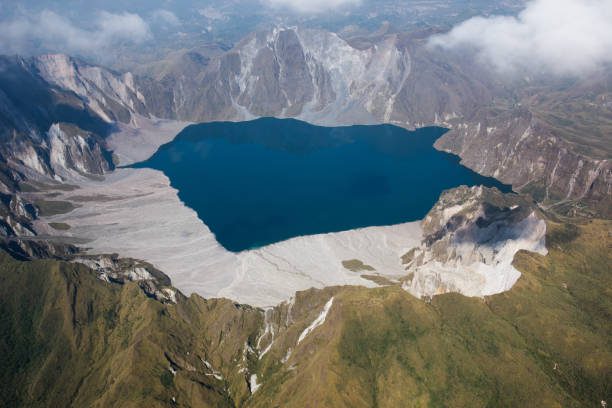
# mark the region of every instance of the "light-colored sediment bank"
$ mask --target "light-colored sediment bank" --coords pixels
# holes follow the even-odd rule
[[[128,165],[146,160],[154,154],[160,146],[173,140],[179,132],[192,123],[171,120],[148,118],[134,114],[130,124],[117,124],[117,131],[110,136],[107,140],[107,144],[114,154],[119,160],[119,165]]]
[[[401,258],[411,249],[421,246],[425,252],[421,222],[415,222],[383,227],[371,227],[342,232],[299,237],[253,250],[236,253],[229,252],[217,242],[214,235],[193,210],[183,204],[165,174],[156,170],[121,168],[107,175],[101,180],[93,180],[77,175],[65,181],[80,187],[75,190],[58,192],[54,199],[74,202],[78,207],[68,213],[44,218],[37,223],[38,232],[75,238],[93,254],[113,253],[150,262],[169,276],[174,286],[186,294],[196,293],[205,297],[226,297],[242,303],[263,307],[275,305],[293,296],[295,292],[313,287],[349,285],[377,286],[362,275],[380,275],[391,280],[410,277],[402,286],[418,298],[448,292],[457,292],[472,296],[485,296],[509,290],[521,275],[512,265],[514,254],[521,249],[546,253],[544,240],[546,224],[534,215],[513,227],[507,229],[495,240],[476,243],[451,240],[443,261],[437,260],[433,253],[426,255],[427,262],[409,273]],[[108,139],[122,165],[147,159],[163,144],[172,140],[188,123],[136,117],[137,123],[122,127]],[[60,230],[50,227],[49,223],[65,223],[71,228]],[[478,233],[495,234],[495,224]],[[475,217],[481,212],[474,210]]]
[[[79,181],[79,189],[63,193],[55,200],[70,200],[81,206],[69,213],[46,218],[45,222],[62,222],[70,225],[72,229],[55,233],[89,240],[85,245],[93,253],[116,253],[150,262],[170,276],[174,285],[186,294],[197,293],[205,297],[224,297],[257,306],[270,306],[290,298],[296,291],[314,287],[349,284],[375,286],[373,282],[362,278],[359,273],[344,268],[341,261],[357,259],[374,268],[376,273],[389,276],[399,276],[405,272],[401,264],[401,255],[419,243],[421,236],[420,223],[409,223],[386,227],[373,227],[336,233],[299,237],[251,251],[232,253],[223,248],[193,210],[183,204],[163,173],[149,169],[120,169],[104,177],[103,181]]]

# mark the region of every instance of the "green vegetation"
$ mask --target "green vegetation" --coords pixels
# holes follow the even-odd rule
[[[77,208],[74,204],[66,201],[37,200],[35,203],[36,207],[39,209],[40,215],[45,216],[50,216],[62,214],[67,213]]]
[[[342,261],[342,264],[344,268],[353,272],[372,271],[376,271],[374,270],[376,269],[369,265],[365,264],[360,260],[356,259],[351,259],[353,260],[348,260]]]
[[[534,112],[540,119],[551,125],[557,135],[572,143],[575,149],[582,154],[599,159],[609,158],[612,151],[612,114],[604,106],[592,102],[602,100],[610,96],[603,94],[598,96],[590,95],[585,99],[582,94],[569,96],[562,93],[554,94],[549,95],[535,107]],[[589,109],[584,108],[589,105]]]
[[[71,227],[70,225],[66,223],[56,222],[52,222],[48,225],[57,230],[65,231],[70,229]]]
[[[482,299],[451,294],[434,297],[430,303],[414,298],[397,285],[371,289],[356,287],[329,288],[298,293],[289,313],[288,303],[274,308],[267,321],[275,326],[273,344],[262,359],[254,349],[265,323],[261,311],[226,300],[205,300],[197,296],[179,297],[178,304],[163,304],[145,296],[135,283],[123,285],[104,283],[84,266],[54,261],[19,262],[0,252],[0,375],[0,400],[7,406],[139,407],[146,406],[221,407],[225,406],[292,407],[316,406],[361,407],[399,407],[598,406],[600,400],[611,401],[612,367],[612,291],[610,241],[612,222],[596,220],[579,224],[548,222],[549,256],[520,252],[514,262],[523,275],[511,291]],[[315,320],[332,295],[335,299],[324,323],[297,344],[298,336]],[[248,376],[257,372],[261,388],[252,396],[248,389]],[[203,361],[207,362],[223,376],[217,379]]]
[[[383,286],[392,285],[396,285],[397,283],[383,276],[379,275],[374,275],[362,274],[361,277],[365,279],[369,280],[379,285]]]
[[[81,265],[54,261],[19,262],[0,252],[0,356],[0,400],[3,407],[35,406],[40,407],[164,407],[173,404],[172,398],[176,399],[176,406],[203,406],[218,407],[239,405],[249,395],[246,382],[235,366],[234,359],[241,359],[243,343],[261,326],[261,315],[254,309],[236,306],[228,300],[206,301],[198,297],[183,299],[179,305],[167,305],[146,297],[141,289],[134,283],[124,285],[110,284],[99,280],[92,271]],[[201,358],[206,359],[223,373],[222,382],[208,375]],[[178,366],[176,376],[169,371],[170,360]]]

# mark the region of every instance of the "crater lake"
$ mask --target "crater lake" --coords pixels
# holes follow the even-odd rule
[[[447,131],[442,128],[432,127],[409,131],[393,125],[322,127],[291,119],[262,118],[245,122],[217,122],[192,125],[183,130],[174,140],[160,147],[152,157],[131,167],[156,169],[165,173],[184,204],[193,209],[226,249],[235,252],[263,246],[298,236],[342,231],[363,227],[389,225],[422,219],[435,203],[443,190],[462,185],[483,185],[509,192],[511,188],[490,177],[484,177],[461,165],[458,157],[435,149],[432,144]]]

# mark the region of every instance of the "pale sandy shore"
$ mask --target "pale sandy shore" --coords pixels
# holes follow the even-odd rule
[[[186,127],[192,123],[171,120],[146,118],[138,115],[133,115],[133,123],[128,125],[119,123],[117,124],[118,130],[107,139],[108,146],[119,160],[119,165],[128,165],[146,160],[155,153],[160,146],[171,141]]]
[[[69,224],[72,228],[59,234],[88,239],[86,246],[91,253],[113,253],[148,261],[169,275],[174,285],[186,294],[197,293],[205,297],[226,297],[239,302],[260,306],[274,305],[293,296],[296,291],[310,288],[349,284],[375,286],[373,282],[362,278],[360,273],[345,269],[341,261],[357,259],[374,268],[376,273],[393,277],[405,273],[399,257],[420,242],[421,232],[418,222],[385,227],[374,227],[336,233],[299,237],[251,251],[232,253],[223,248],[193,210],[183,204],[163,173],[149,169],[120,169],[104,177],[104,181],[78,180],[79,189],[63,193],[56,199],[76,202],[81,206],[69,213],[46,218],[45,222],[60,222]]]

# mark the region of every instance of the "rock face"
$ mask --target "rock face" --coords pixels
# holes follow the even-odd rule
[[[1,245],[15,256],[26,258],[64,255],[74,252],[75,248],[64,245],[57,245],[44,240],[36,239],[32,223],[37,217],[37,211],[23,211],[34,206],[22,194],[23,183],[57,183],[71,176],[101,175],[113,168],[111,153],[106,149],[104,138],[114,125],[93,111],[84,99],[75,93],[76,86],[60,88],[60,82],[51,82],[42,73],[56,72],[58,78],[63,78],[69,84],[68,75],[60,76],[60,69],[43,71],[43,60],[71,61],[65,57],[45,58],[29,60],[16,57],[0,57],[0,186],[0,190],[7,197],[5,203],[21,203],[5,205],[2,221],[4,225]]]
[[[136,89],[133,75],[130,73],[120,74],[75,60],[65,55],[59,54],[49,54],[35,58],[32,62],[33,66],[40,77],[49,83],[65,91],[70,91],[79,96],[85,105],[101,119],[108,123],[118,122],[127,123],[131,121],[133,113],[145,113],[144,96]]]
[[[427,46],[427,35],[382,34],[371,38],[347,38],[326,31],[296,28],[278,28],[270,31],[253,33],[226,52],[205,58],[194,52],[181,54],[179,63],[163,63],[151,78],[115,72],[62,55],[45,55],[34,58],[0,57],[0,191],[15,195],[25,180],[61,181],[73,177],[103,174],[114,168],[109,149],[117,150],[121,163],[133,162],[169,139],[184,122],[162,122],[158,118],[187,121],[240,120],[260,116],[295,117],[315,123],[329,125],[388,122],[409,128],[436,124],[452,129],[437,142],[438,148],[457,154],[469,168],[512,184],[516,190],[532,194],[537,201],[565,213],[611,217],[612,175],[610,160],[611,79],[609,74],[568,84],[549,81],[505,83],[459,55],[443,54]],[[583,136],[591,130],[594,136]]]
[[[223,54],[203,57],[196,52],[180,53],[161,64],[165,69],[136,77],[129,73],[118,73],[61,55],[46,55],[31,59],[3,58],[0,82],[0,109],[9,121],[2,129],[5,139],[14,128],[22,136],[35,124],[39,135],[48,132],[54,123],[70,123],[85,131],[104,137],[113,130],[120,129],[115,145],[156,117],[191,122],[221,120],[242,120],[260,116],[295,117],[317,124],[334,125],[344,124],[391,123],[410,128],[431,125],[445,126],[452,130],[436,143],[438,148],[460,155],[465,165],[485,175],[494,176],[521,191],[530,193],[540,202],[566,212],[586,207],[592,214],[610,216],[612,185],[610,157],[611,82],[609,73],[568,83],[543,80],[504,82],[460,54],[444,53],[427,46],[427,34],[417,35],[388,34],[367,38],[344,38],[332,32],[292,27],[253,33]],[[39,172],[49,173],[48,160],[41,156],[48,147],[40,143],[22,143],[16,151],[24,165]],[[42,113],[27,104],[34,98],[47,107]],[[25,90],[16,86],[18,82],[30,84]]]
[[[432,125],[444,126],[452,129],[436,144],[439,148],[459,155],[466,166],[510,184],[519,190],[532,193],[537,200],[560,208],[585,204],[597,214],[609,216],[612,185],[610,157],[612,108],[609,102],[612,82],[606,75],[571,83],[542,80],[506,82],[461,55],[440,52],[427,46],[426,38],[403,35],[385,35],[372,39],[345,39],[336,34],[319,30],[292,28],[278,28],[272,31],[254,33],[220,56],[209,59],[190,58],[187,64],[174,64],[156,81],[140,78],[136,81],[148,103],[147,108],[156,116],[191,121],[242,120],[260,116],[293,117],[323,125],[391,123],[410,128]]]
[[[19,195],[9,194],[0,194],[0,209],[4,218],[1,222],[0,233],[3,236],[10,236],[23,235],[28,236],[35,235],[31,224],[32,220],[36,218],[37,212],[34,206],[24,201]]]
[[[353,39],[348,41],[337,34],[326,31],[293,27],[253,33],[237,44],[234,48],[219,56],[203,60],[199,66],[192,57],[186,65],[190,72],[185,72],[186,66],[168,62],[172,68],[154,81],[141,77],[136,79],[152,113],[159,117],[171,117],[191,121],[244,119],[259,116],[295,117],[318,124],[366,124],[386,122],[412,127],[446,123],[450,119],[467,115],[479,104],[490,103],[498,86],[494,86],[473,67],[469,67],[468,76],[460,66],[427,49],[422,39],[415,39],[400,35],[379,36],[374,40]]]
[[[0,62],[0,136],[2,140],[0,151],[9,167],[19,174],[33,172],[41,176],[53,177],[60,173],[73,171],[84,174],[101,174],[113,168],[109,153],[106,149],[103,138],[109,133],[113,126],[112,121],[99,115],[100,111],[93,110],[90,106],[98,107],[76,93],[80,89],[74,83],[79,77],[71,77],[58,68],[54,71],[40,61],[49,61],[52,57],[40,57],[40,60],[27,60],[19,58],[1,57]],[[55,72],[57,76],[52,82],[48,72]],[[69,61],[64,57],[57,56],[54,60]],[[47,71],[40,71],[46,67]]]
[[[436,146],[442,150],[459,155],[463,164],[482,174],[495,177],[514,186],[515,190],[531,194],[536,200],[546,206],[570,213],[577,211],[572,205],[587,206],[591,212],[606,217],[612,216],[610,203],[612,195],[612,161],[605,159],[592,157],[578,152],[575,145],[559,137],[549,125],[524,108],[501,115],[483,115],[471,122],[462,120],[455,123],[450,131],[437,142]]]
[[[391,36],[375,46],[363,49],[354,48],[336,34],[317,30],[304,30],[295,28],[253,33],[225,54],[206,62],[201,71],[191,76],[169,73],[156,84],[148,82],[143,84],[146,99],[156,100],[155,95],[171,94],[171,98],[161,105],[151,106],[155,116],[166,117],[173,115],[182,120],[196,121],[230,119],[243,119],[256,116],[298,117],[318,123],[374,123],[390,116],[390,103],[401,89],[410,71],[410,56],[398,48],[397,37]]]
[[[34,225],[35,221],[38,217],[38,212],[35,206],[27,201],[19,194],[8,194],[0,193],[0,248],[8,252],[15,258],[24,260],[29,259],[53,257],[60,258],[65,258],[78,251],[74,246],[37,239],[37,233]]]
[[[111,255],[99,255],[95,256],[85,255],[77,255],[70,259],[72,262],[85,265],[97,273],[99,279],[103,281],[124,284],[131,282],[136,282],[146,295],[163,303],[176,303],[177,295],[177,290],[171,287],[170,279],[162,272],[158,270],[148,263],[128,258],[120,258],[115,254]]]
[[[410,272],[402,287],[417,297],[426,297],[449,292],[458,292],[468,296],[485,296],[508,291],[521,275],[512,265],[515,253],[520,250],[526,250],[546,255],[545,241],[546,225],[532,205],[522,197],[512,194],[502,194],[498,190],[479,187],[461,187],[444,193],[422,223],[424,238],[420,246],[407,253],[402,259]]]
[[[47,133],[47,140],[49,151],[49,161],[51,168],[55,174],[60,174],[68,172],[76,172],[82,174],[104,174],[113,168],[112,158],[110,154],[104,147],[104,141],[99,136],[89,132],[83,131],[74,125],[62,123],[57,123],[52,125]]]

